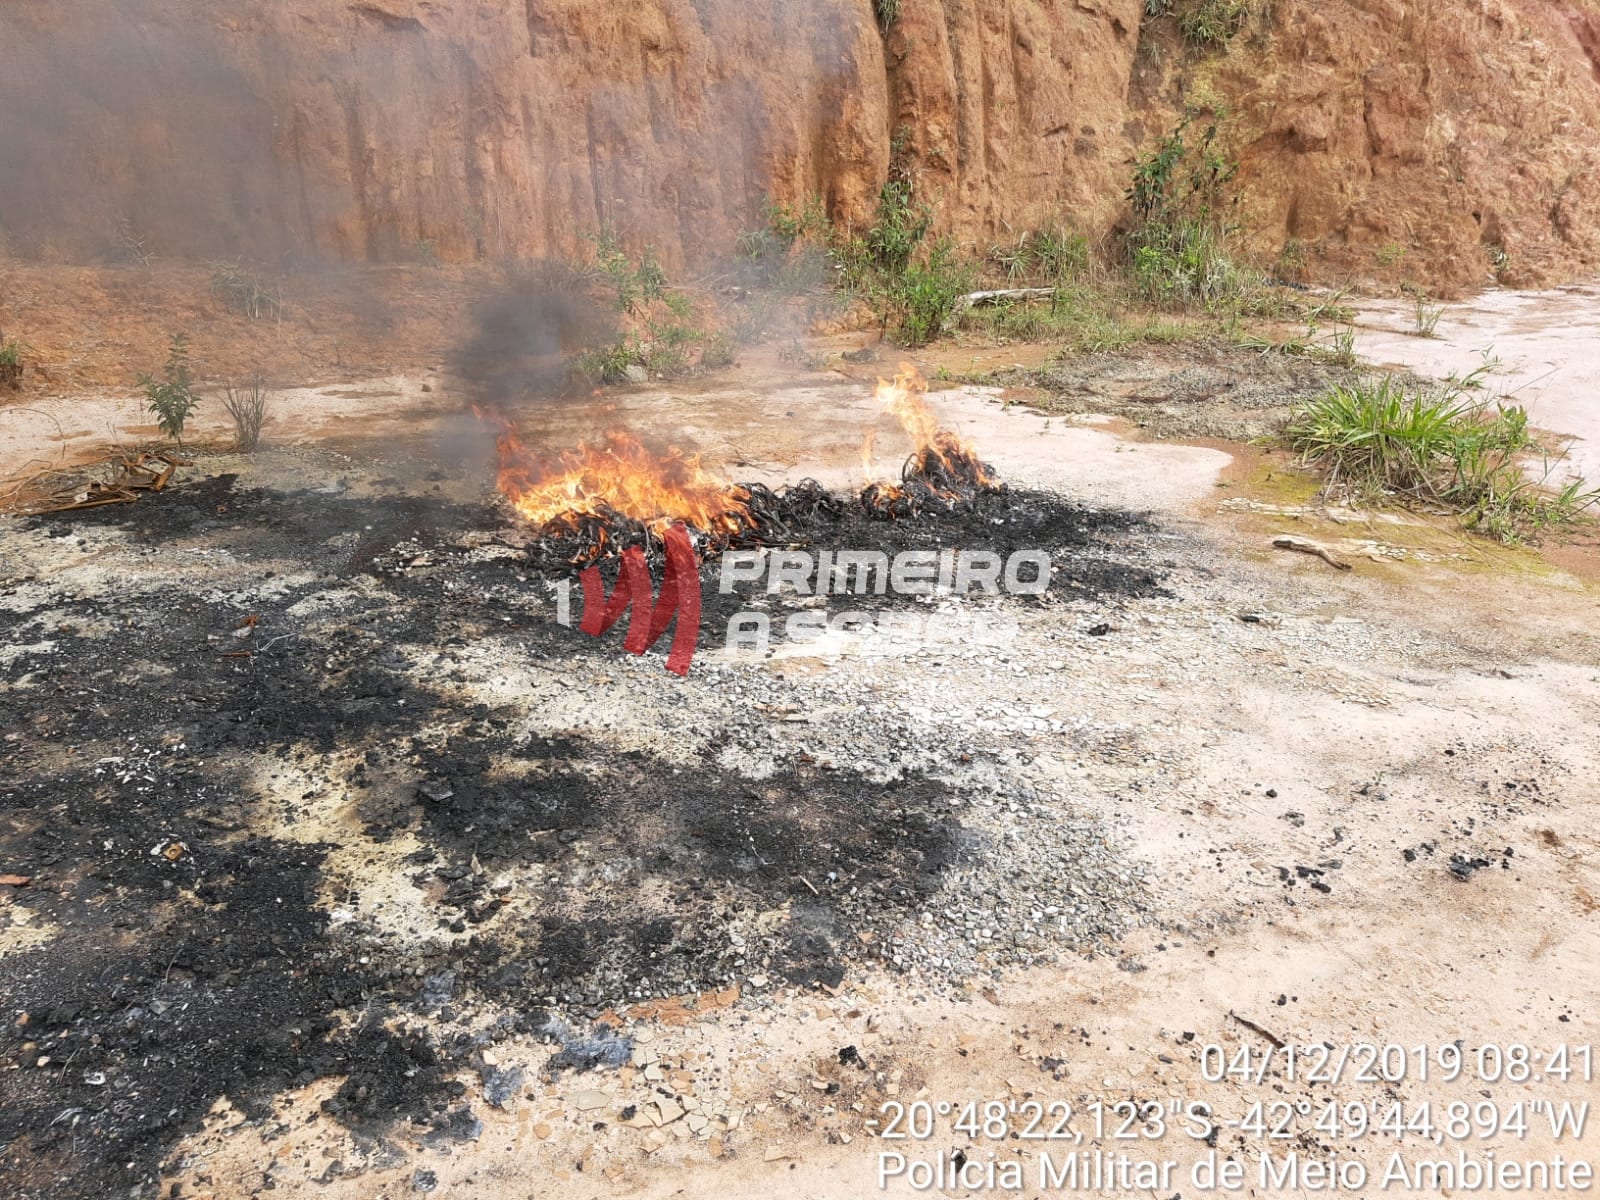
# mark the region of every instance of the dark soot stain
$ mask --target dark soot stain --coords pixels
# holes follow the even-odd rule
[[[63,536],[94,527],[121,527],[135,543],[227,549],[246,588],[260,585],[264,565],[284,558],[322,576],[249,603],[258,623],[248,640],[232,636],[246,610],[183,585],[133,580],[123,596],[56,600],[53,655],[19,655],[0,669],[0,683],[29,685],[0,692],[0,868],[34,878],[9,898],[61,929],[4,965],[0,1055],[10,1065],[0,1117],[0,1190],[54,1197],[126,1193],[222,1095],[259,1117],[279,1090],[327,1077],[347,1077],[328,1112],[370,1132],[399,1117],[448,1125],[471,1042],[407,1022],[439,1008],[423,981],[450,977],[448,1013],[486,1006],[513,1029],[540,1030],[549,995],[597,1011],[645,980],[662,989],[718,986],[738,965],[726,931],[743,919],[786,908],[765,969],[794,981],[833,983],[933,892],[962,838],[960,797],[922,777],[885,786],[846,772],[795,767],[758,782],[715,769],[686,770],[580,739],[513,740],[508,718],[445,695],[411,669],[407,652],[433,652],[510,630],[530,658],[618,652],[617,646],[524,614],[506,625],[507,604],[534,589],[527,559],[474,560],[458,550],[462,532],[507,528],[495,507],[241,490],[223,475],[121,507],[30,521]],[[271,803],[235,765],[241,753],[344,778],[373,847],[416,822],[415,882],[436,891],[440,925],[457,936],[427,948],[396,949],[348,927],[331,928],[326,910],[328,845],[260,837],[248,831],[253,808]],[[974,511],[885,524],[854,513],[813,531],[816,547],[1052,549],[1059,569],[1052,596],[1149,595],[1161,586],[1153,572],[1127,562],[1140,519],[1012,491]],[[503,903],[492,877],[547,863],[562,881],[521,908]],[[385,557],[401,542],[435,551],[442,570],[397,573]],[[318,619],[290,615],[293,605],[338,590],[342,607]],[[346,581],[356,573],[373,580],[353,596]]]

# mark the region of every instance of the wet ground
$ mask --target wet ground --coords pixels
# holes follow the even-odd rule
[[[1574,286],[1548,292],[1530,293],[1491,290],[1464,301],[1432,306],[1440,310],[1433,337],[1418,336],[1416,304],[1397,301],[1363,303],[1359,308],[1356,348],[1364,359],[1408,368],[1436,378],[1463,377],[1489,364],[1493,367],[1486,388],[1528,408],[1534,426],[1575,439],[1555,476],[1562,480],[1570,472],[1591,480],[1600,480],[1600,287]]]

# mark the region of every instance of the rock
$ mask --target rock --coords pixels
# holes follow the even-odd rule
[[[627,382],[635,384],[642,384],[649,382],[649,375],[645,368],[637,364],[630,364],[623,369],[624,378]]]
[[[412,1180],[412,1190],[422,1193],[430,1193],[436,1190],[439,1182],[436,1174],[433,1170],[419,1169],[414,1174]]]
[[[577,1092],[568,1098],[571,1104],[581,1111],[588,1111],[604,1107],[611,1102],[611,1094],[598,1090],[590,1089]]]

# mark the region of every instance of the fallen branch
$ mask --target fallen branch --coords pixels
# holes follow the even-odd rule
[[[1329,549],[1319,543],[1291,535],[1279,535],[1273,539],[1271,544],[1275,548],[1292,550],[1317,556],[1337,569],[1346,571],[1352,569],[1350,564],[1337,556]]]
[[[1016,288],[976,291],[957,298],[951,310],[949,319],[953,319],[962,313],[976,306],[1002,301],[1047,299],[1053,297],[1056,289],[1049,287]]]
[[[1238,1014],[1230,1009],[1228,1013],[1228,1017],[1244,1027],[1256,1033],[1265,1039],[1275,1048],[1280,1050],[1285,1047],[1285,1042],[1270,1031],[1258,1024]]]

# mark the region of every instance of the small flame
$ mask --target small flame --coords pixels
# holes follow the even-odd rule
[[[949,430],[938,428],[937,419],[925,401],[929,385],[913,365],[902,363],[892,382],[880,379],[875,393],[878,400],[898,418],[914,445],[902,473],[902,486],[874,481],[871,466],[871,440],[863,448],[864,465],[867,469],[869,505],[880,507],[906,499],[905,485],[913,484],[939,501],[966,502],[978,492],[998,491],[1003,485],[993,468],[982,462],[973,446]]]
[[[681,523],[720,542],[750,525],[749,492],[706,471],[697,455],[689,455],[672,446],[656,453],[626,431],[611,431],[597,444],[584,443],[549,459],[525,445],[513,424],[502,416],[478,413],[497,427],[496,443],[500,460],[497,487],[522,516],[546,532],[574,531],[591,519],[603,527],[619,521],[635,523],[657,538],[670,524]]]
[[[869,430],[864,437],[860,450],[864,479],[864,483],[871,484],[876,477],[876,470],[874,462],[874,448],[877,436],[877,430]]]

